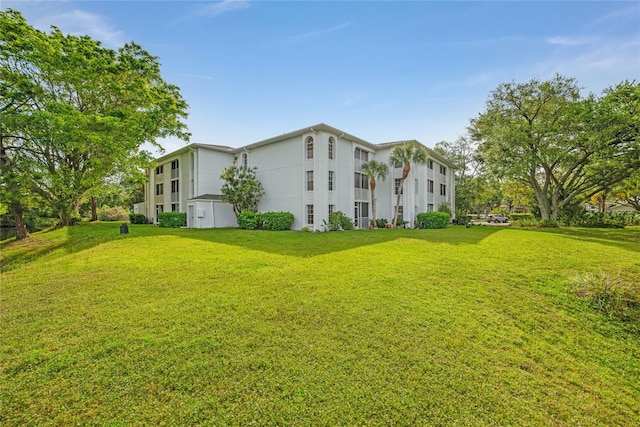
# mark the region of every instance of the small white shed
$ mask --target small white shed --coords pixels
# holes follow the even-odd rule
[[[232,205],[222,200],[222,196],[218,194],[204,194],[187,200],[187,228],[210,228],[233,227],[237,227],[236,217],[233,211]]]

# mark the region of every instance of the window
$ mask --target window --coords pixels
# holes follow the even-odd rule
[[[313,175],[313,171],[307,171],[306,174],[306,185],[307,191],[313,191],[314,187],[314,181],[313,183],[314,178]]]
[[[447,169],[445,166],[441,165],[440,166],[440,172],[442,175],[446,175]]]
[[[179,161],[177,160],[173,160],[171,163],[171,169],[173,170],[178,169],[179,165]]]
[[[156,195],[163,195],[163,183],[159,183],[161,184],[156,184]]]
[[[174,212],[179,212],[179,203],[172,203],[171,206],[171,211]]]
[[[366,175],[361,173],[355,172],[355,178],[354,176],[355,184],[355,188],[360,189],[369,189],[369,181]]]
[[[434,210],[434,205],[432,204],[428,204],[427,211],[429,212],[433,212]]]
[[[313,159],[314,144],[314,140],[310,135],[306,140],[306,159]]]
[[[432,159],[428,159],[428,165],[429,169],[434,169],[434,164]]]
[[[156,217],[157,219],[158,214],[164,212],[164,206],[162,204],[158,204],[157,206],[156,204]]]
[[[172,180],[171,183],[171,191],[172,193],[176,193],[179,192],[179,180]]]
[[[394,167],[397,168],[403,168],[403,163],[401,161],[397,161],[394,163]]]
[[[329,138],[328,147],[328,157],[330,160],[334,159],[334,150],[335,142],[332,136]]]
[[[356,148],[354,154],[355,159],[360,160],[364,161],[362,162],[367,162],[368,160],[368,152],[363,150],[359,148]]]
[[[312,225],[314,224],[314,205],[306,205],[307,220],[307,224]]]
[[[328,212],[330,216],[335,210],[335,205],[331,204],[328,207]]]
[[[163,172],[163,165],[156,167],[155,172],[156,175],[162,174]]]
[[[242,167],[243,169],[247,169],[248,165],[248,155],[247,153],[243,153],[242,156]]]
[[[403,206],[398,206],[398,220],[403,219]]]
[[[402,190],[400,190],[400,184],[402,180],[403,179],[397,178],[394,181],[394,194],[397,195],[398,195],[400,191],[400,194],[402,194]]]
[[[328,174],[328,189],[329,191],[333,191],[334,189],[334,171],[329,171]]]
[[[444,184],[440,184],[440,195],[442,196],[446,196],[446,185]]]
[[[434,191],[434,181],[432,180],[428,180],[428,191],[429,193],[433,193]]]

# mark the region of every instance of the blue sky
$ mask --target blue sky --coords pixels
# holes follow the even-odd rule
[[[640,2],[563,2],[436,2],[424,1],[402,2],[360,1],[345,2],[283,1],[14,1],[0,0],[0,7],[20,10],[31,24],[46,31],[52,24],[70,34],[87,34],[113,49],[132,39],[161,60],[164,79],[180,88],[191,109],[188,123],[193,142],[240,146],[321,122],[326,123],[374,143],[414,138],[431,147],[440,140],[453,140],[464,133],[470,119],[482,112],[490,92],[503,82],[550,78],[556,73],[577,78],[584,91],[597,93],[623,80],[640,80]],[[167,140],[162,143],[169,152],[184,145],[183,141]]]

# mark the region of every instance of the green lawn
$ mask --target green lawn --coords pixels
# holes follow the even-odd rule
[[[640,276],[640,227],[623,230],[563,229],[540,231],[486,227],[453,227],[443,230],[379,230],[329,233],[269,232],[238,230],[169,230],[131,224],[129,235],[119,236],[118,224],[91,224],[39,234],[26,244],[3,243],[0,300],[0,424],[5,425],[436,425],[640,426],[640,326],[598,313],[568,290],[576,274],[606,270],[631,281]]]

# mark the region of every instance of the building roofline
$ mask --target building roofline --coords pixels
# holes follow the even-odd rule
[[[320,130],[334,134],[339,138],[344,138],[358,143],[374,150],[390,148],[407,143],[414,143],[424,148],[431,157],[451,168],[456,168],[452,163],[440,154],[416,140],[402,140],[375,144],[323,123],[318,124],[306,127],[253,143],[236,148],[220,145],[197,143],[193,143],[157,158],[156,161],[160,162],[176,155],[198,148],[221,152],[234,155],[256,148],[274,143],[294,137],[303,135],[307,133],[316,133]]]

